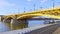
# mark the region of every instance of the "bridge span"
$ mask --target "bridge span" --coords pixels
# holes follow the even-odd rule
[[[47,16],[48,17],[60,19],[60,8],[53,8],[55,9],[50,9],[40,10],[36,10],[32,12],[29,12],[20,14],[8,15],[7,15],[2,18],[6,19],[10,18],[17,19],[24,19],[28,18],[28,19],[33,17],[42,16]]]
[[[52,22],[53,24],[52,25],[49,25],[49,27],[48,26],[41,29],[36,29],[34,30],[32,27],[31,31],[29,29],[31,28],[25,30],[29,30],[26,34],[38,34],[38,32],[40,32],[39,34],[45,34],[45,33],[51,34],[52,33],[52,31],[55,31],[60,26],[60,24],[54,24],[54,20],[60,20],[60,8],[48,9],[47,10],[37,10],[33,12],[23,13],[23,14],[7,15],[7,16],[3,16],[3,17],[1,17],[3,22],[10,22],[11,24],[17,22],[17,23],[19,22],[23,24],[23,23],[28,23],[27,20],[31,19],[30,20],[52,20]],[[37,16],[46,16],[51,18],[33,18],[33,17],[37,17]],[[14,34],[17,34],[18,33],[18,34],[20,34],[20,33],[18,33],[18,32],[20,32],[20,30],[19,31],[18,30],[17,31],[13,31],[13,33],[11,32],[11,34],[13,34],[14,33]],[[14,33],[14,32],[17,32],[17,33]],[[4,34],[4,33],[1,33],[1,34]],[[10,33],[9,31],[8,33]],[[47,30],[48,27],[48,30]],[[25,32],[25,31],[22,31]],[[47,32],[47,31],[49,31]],[[7,32],[6,33],[7,34]],[[49,21],[50,22],[50,21]],[[42,31],[42,32],[41,31]],[[34,33],[35,32],[35,33]]]
[[[60,8],[53,8],[55,9],[51,9],[41,10],[36,10],[33,12],[31,12],[20,14],[11,15],[3,16],[2,19],[3,22],[18,22],[18,21],[22,23],[27,23],[27,20],[25,19],[29,19],[33,17],[42,16],[46,16],[51,18],[52,20],[52,18],[56,19],[60,19]],[[41,19],[41,18],[40,17],[40,19]],[[44,20],[44,19],[43,18],[43,20]]]

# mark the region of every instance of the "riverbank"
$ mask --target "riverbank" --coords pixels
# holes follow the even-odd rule
[[[19,34],[26,33],[27,33],[34,30],[39,29],[45,27],[52,25],[53,24],[45,24],[47,25],[42,25],[33,27],[21,29],[20,30],[16,30],[5,32],[0,33],[1,34],[16,34],[21,33]]]

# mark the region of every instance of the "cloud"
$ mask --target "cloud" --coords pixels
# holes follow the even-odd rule
[[[48,0],[40,0],[41,3],[44,3]]]
[[[4,0],[0,0],[0,8],[3,7],[10,6],[14,6],[16,5],[12,3],[8,3],[10,2]]]

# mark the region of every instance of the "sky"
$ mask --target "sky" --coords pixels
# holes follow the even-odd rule
[[[17,13],[21,14],[19,13],[24,13],[24,10],[26,12],[30,12],[34,10],[35,8],[35,10],[39,10],[47,8],[49,8],[53,7],[53,3],[54,1],[54,5],[55,7],[60,6],[60,0],[0,0],[0,15],[4,15],[15,14],[19,14]]]

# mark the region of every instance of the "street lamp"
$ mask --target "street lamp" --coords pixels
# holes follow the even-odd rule
[[[54,6],[54,0],[52,0],[53,2],[53,10],[54,8],[55,4]]]
[[[34,11],[35,9],[35,4],[33,5],[34,7]]]
[[[25,6],[24,9],[24,14],[26,11],[25,10]]]

